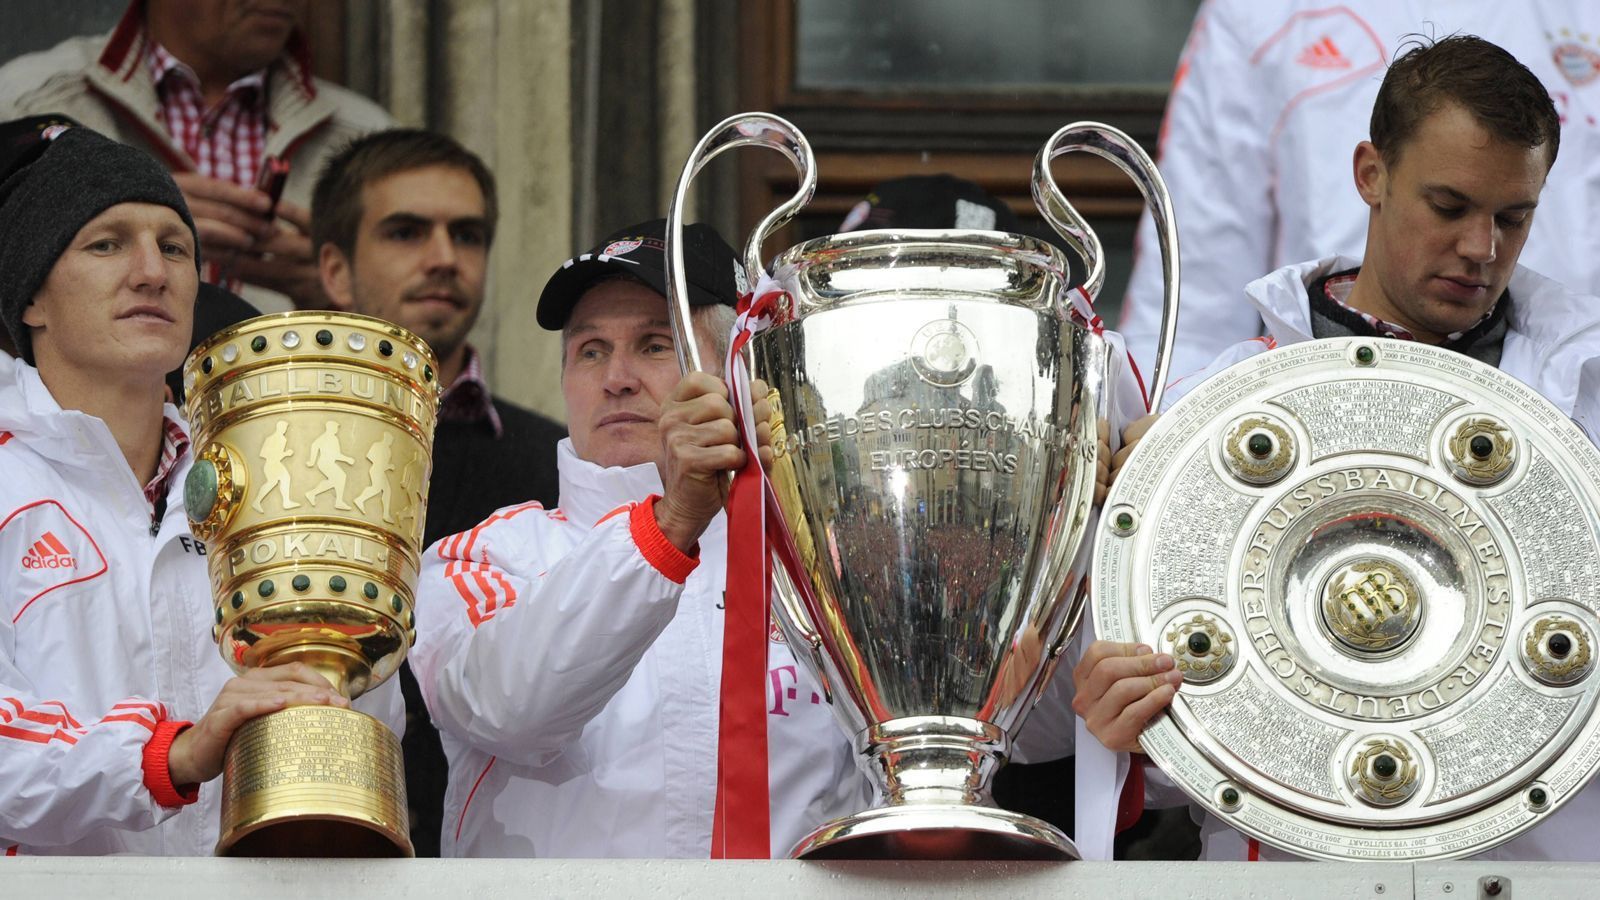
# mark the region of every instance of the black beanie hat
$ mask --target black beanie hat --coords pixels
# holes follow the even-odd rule
[[[144,151],[116,142],[87,128],[73,127],[55,134],[42,154],[0,182],[0,318],[23,360],[33,364],[31,335],[22,315],[77,232],[102,212],[124,202],[142,202],[166,206],[177,212],[199,243],[196,228],[183,197],[166,168]]]

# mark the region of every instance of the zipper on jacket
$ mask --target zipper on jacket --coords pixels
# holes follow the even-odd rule
[[[161,523],[165,515],[167,504],[167,497],[164,490],[157,498],[154,505],[152,520],[149,529],[150,537],[156,537],[159,532]]]

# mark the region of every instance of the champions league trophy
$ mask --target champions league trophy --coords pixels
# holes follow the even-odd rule
[[[769,475],[802,571],[776,570],[775,612],[785,637],[820,684],[877,786],[880,805],[825,825],[795,846],[792,855],[811,858],[1077,858],[1070,839],[1043,821],[994,807],[989,784],[1063,650],[1082,605],[1080,544],[1091,522],[1099,420],[1105,416],[1107,344],[1072,314],[1066,256],[1048,242],[1016,234],[973,230],[860,231],[810,241],[781,253],[768,277],[782,290],[773,325],[753,338],[753,372],[773,388],[775,462]],[[1038,208],[1086,264],[1086,295],[1097,293],[1104,275],[1099,242],[1060,191],[1049,169],[1053,158],[1079,149],[1105,157],[1133,177],[1155,210],[1166,275],[1162,370],[1176,309],[1178,258],[1170,201],[1151,161],[1130,138],[1107,126],[1082,122],[1057,131],[1036,159],[1032,188]],[[688,160],[669,213],[667,241],[675,336],[686,367],[700,368],[689,322],[679,240],[689,182],[707,161],[729,148],[754,145],[781,151],[799,169],[800,190],[759,224],[744,248],[748,272],[760,274],[762,241],[810,199],[817,178],[811,148],[790,122],[758,112],[729,118],[706,135]]]
[[[236,671],[299,661],[319,672],[345,697],[355,698],[395,673],[415,637],[414,592],[419,567],[433,435],[440,392],[436,358],[425,342],[409,332],[377,319],[351,314],[291,313],[255,318],[218,334],[194,350],[183,367],[197,458],[184,490],[192,530],[206,545],[216,611],[214,633],[224,657]],[[303,705],[255,718],[234,732],[224,762],[220,856],[412,856],[400,742],[382,721],[352,709]]]
[[[1173,656],[1185,679],[1170,708],[1140,736],[1145,752],[1198,803],[1244,834],[1303,857],[1362,860],[1443,859],[1481,852],[1544,822],[1587,786],[1600,764],[1600,678],[1595,677],[1600,621],[1600,452],[1562,411],[1508,374],[1447,349],[1387,339],[1339,338],[1296,344],[1247,359],[1210,378],[1166,412],[1131,454],[1107,500],[1094,555],[1093,604],[1098,636],[1147,644]]]

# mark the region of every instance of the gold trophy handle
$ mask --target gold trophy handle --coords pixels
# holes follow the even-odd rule
[[[1180,259],[1177,229],[1169,193],[1153,161],[1135,141],[1117,128],[1094,122],[1076,122],[1058,130],[1037,155],[1032,181],[1032,193],[1039,211],[1082,258],[1088,270],[1082,288],[1092,297],[1097,296],[1104,283],[1104,255],[1098,238],[1062,192],[1051,171],[1052,160],[1071,152],[1088,152],[1112,162],[1133,179],[1152,210],[1160,247],[1163,267],[1163,309],[1154,376],[1150,383],[1150,411],[1159,411],[1165,388],[1179,310]]]
[[[682,247],[683,212],[691,182],[705,164],[726,150],[746,146],[760,146],[779,151],[796,167],[799,177],[798,189],[790,199],[773,210],[759,222],[745,245],[743,261],[752,286],[764,270],[761,260],[761,246],[772,232],[788,222],[813,196],[816,186],[816,166],[813,151],[802,133],[787,120],[767,113],[753,112],[731,116],[714,127],[699,141],[686,162],[669,209],[666,223],[668,307],[680,367],[685,374],[705,369],[690,330],[690,315]]]

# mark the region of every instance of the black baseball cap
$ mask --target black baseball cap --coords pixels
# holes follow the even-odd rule
[[[628,227],[608,236],[590,251],[566,261],[547,282],[538,301],[536,316],[538,324],[547,330],[560,331],[584,293],[599,280],[621,273],[635,277],[666,297],[667,286],[664,218]],[[715,230],[704,224],[687,224],[683,229],[684,268],[688,287],[688,301],[691,306],[736,305],[740,294],[749,290],[746,274],[737,254]]]
[[[840,233],[868,229],[965,229],[1025,233],[1020,219],[1006,203],[997,199],[976,183],[947,174],[903,176],[880,183],[848,213],[839,228]]]

